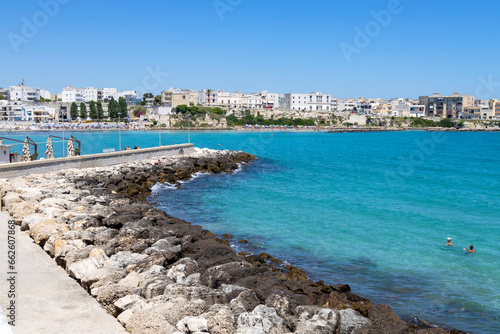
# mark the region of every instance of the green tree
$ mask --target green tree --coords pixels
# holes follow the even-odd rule
[[[452,121],[448,118],[445,118],[440,120],[439,125],[440,127],[449,128],[453,127],[453,125]]]
[[[87,114],[86,104],[83,102],[81,102],[80,107],[80,116],[81,120],[85,121],[86,120],[88,115]]]
[[[102,105],[101,101],[97,102],[97,118],[100,120],[104,118],[104,113]]]
[[[155,95],[155,103],[156,105],[160,105],[161,103],[161,95],[157,95],[156,97]]]
[[[74,120],[79,116],[78,107],[75,101],[71,104],[70,111],[70,117],[73,121]]]
[[[128,114],[127,109],[127,105],[126,101],[124,97],[120,97],[118,102],[119,106],[119,111],[121,114],[121,118],[126,118]]]
[[[175,110],[177,113],[186,114],[188,112],[189,108],[187,105],[178,105],[175,109]]]
[[[108,104],[108,114],[110,119],[116,119],[118,116],[119,109],[120,107],[117,101],[112,98],[111,99]]]
[[[96,104],[94,101],[90,101],[89,104],[89,117],[94,120],[98,119],[98,114]],[[101,107],[102,109],[102,106]]]
[[[0,95],[0,100],[6,99],[5,98],[5,96],[1,94]]]

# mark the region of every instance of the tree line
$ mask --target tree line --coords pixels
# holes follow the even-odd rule
[[[104,119],[104,112],[103,107],[101,102],[89,101],[89,110],[87,113],[87,107],[84,102],[80,103],[80,109],[75,101],[72,103],[70,109],[70,117],[73,121],[79,117],[83,120],[85,120],[89,117],[93,120],[100,120]],[[125,98],[121,97],[116,101],[113,97],[108,103],[108,119],[126,118],[128,114],[127,109],[127,104]]]

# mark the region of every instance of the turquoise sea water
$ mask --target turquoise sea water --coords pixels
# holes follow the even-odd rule
[[[198,147],[242,150],[257,155],[259,159],[235,175],[200,176],[182,185],[180,189],[161,187],[151,196],[157,205],[171,215],[202,225],[215,233],[231,233],[237,240],[243,238],[250,241],[250,249],[257,252],[265,251],[304,269],[310,277],[330,284],[349,283],[356,294],[370,298],[373,303],[387,303],[401,316],[414,317],[476,333],[500,333],[500,133],[438,133],[424,132],[321,134],[290,132],[277,133],[243,132],[191,133],[191,141]],[[82,154],[101,153],[103,148],[118,147],[118,133],[99,132],[95,133],[72,133],[83,142]],[[122,132],[122,145],[149,147],[159,145],[158,132]],[[162,133],[162,144],[187,142],[187,133]],[[477,253],[468,255],[461,248],[474,244]],[[46,141],[48,134],[29,134],[36,141]],[[454,247],[445,247],[447,237],[453,238]]]

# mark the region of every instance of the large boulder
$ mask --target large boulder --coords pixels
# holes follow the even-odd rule
[[[206,319],[202,317],[192,317],[188,316],[179,321],[176,325],[176,329],[182,333],[208,333],[208,324]]]
[[[278,316],[275,309],[262,305],[258,305],[253,311],[240,314],[237,323],[237,332],[243,334],[283,334],[289,332],[284,325],[284,320]]]
[[[298,322],[297,320],[296,330],[305,334],[330,334],[336,332],[339,320],[339,312],[332,309],[314,306],[298,306],[296,311],[298,316]]]
[[[132,253],[128,251],[121,251],[111,256],[107,262],[106,265],[107,266],[118,268],[126,268],[131,265],[134,265],[148,257],[146,254]]]
[[[38,244],[43,247],[45,243],[51,236],[66,232],[69,230],[67,226],[60,224],[56,224],[54,219],[49,219],[44,221],[40,221],[32,224],[30,227],[30,235],[34,240]]]
[[[182,298],[187,300],[191,300],[200,299],[204,301],[209,305],[220,304],[228,304],[229,300],[228,296],[223,292],[219,290],[215,289],[211,289],[207,287],[203,286],[190,286],[178,284],[169,284],[165,289],[164,295],[170,299]]]
[[[236,329],[236,318],[233,313],[230,307],[226,305],[221,305],[217,304],[210,307],[209,311],[201,315],[203,318],[207,319],[208,325],[208,331],[212,334],[230,334],[235,333]]]
[[[357,333],[357,330],[367,325],[371,324],[371,321],[368,319],[359,315],[352,309],[347,309],[339,311],[340,325],[340,329],[339,334],[346,334]]]

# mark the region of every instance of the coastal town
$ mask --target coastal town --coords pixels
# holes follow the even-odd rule
[[[386,100],[379,98],[354,98],[342,99],[321,92],[303,93],[273,93],[266,91],[254,93],[232,92],[221,90],[204,89],[199,91],[189,89],[169,88],[156,95],[152,93],[141,93],[133,90],[121,91],[115,88],[86,88],[64,87],[61,92],[54,94],[46,89],[30,87],[22,79],[18,85],[0,89],[0,127],[11,129],[14,123],[22,128],[32,124],[39,124],[33,128],[44,127],[44,124],[87,123],[87,128],[95,127],[94,122],[123,122],[135,127],[150,127],[158,125],[168,128],[180,128],[190,126],[208,128],[225,128],[235,126],[256,126],[279,125],[304,126],[366,126],[404,127],[414,125],[428,126],[447,118],[453,120],[455,125],[467,128],[496,127],[500,125],[500,99],[481,99],[471,95],[456,93],[445,95],[435,93],[414,98],[394,98]],[[430,121],[410,121],[420,119]]]

